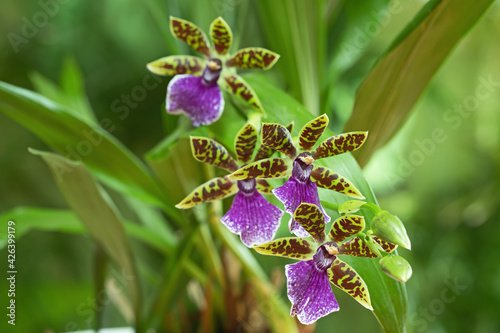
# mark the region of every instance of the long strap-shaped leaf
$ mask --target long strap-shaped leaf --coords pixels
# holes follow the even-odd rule
[[[375,151],[389,141],[406,119],[411,110],[428,83],[446,58],[461,39],[479,19],[493,2],[493,0],[432,0],[421,10],[416,19],[397,39],[395,44],[380,59],[358,90],[352,115],[345,127],[345,131],[360,129],[369,130],[371,139],[367,142],[363,149],[354,154],[361,165],[366,165]]]
[[[103,129],[90,126],[83,121],[75,117],[63,108],[40,95],[24,89],[0,82],[0,110],[36,135],[52,148],[62,154],[73,159],[82,160],[97,176],[102,181],[117,191],[129,194],[146,201],[168,209],[172,216],[180,220],[180,214],[174,209],[165,204],[167,200],[165,193],[161,190],[143,163],[122,144]],[[109,128],[112,124],[103,122],[101,126]]]
[[[74,162],[54,153],[31,150],[31,152],[42,157],[48,165],[60,190],[68,204],[86,226],[90,234],[99,246],[123,271],[130,280],[126,281],[135,311],[135,319],[138,323],[141,306],[138,274],[125,231],[116,210],[110,200],[96,182],[87,167],[82,162]]]

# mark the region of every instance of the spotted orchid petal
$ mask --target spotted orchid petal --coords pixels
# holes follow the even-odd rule
[[[261,245],[253,248],[259,253],[265,255],[269,255],[295,259],[301,260],[305,260],[312,259],[314,254],[316,251],[316,245],[308,240],[302,238],[290,237],[286,237],[284,238],[280,238]]]
[[[241,180],[251,178],[263,178],[268,179],[277,178],[281,178],[285,177],[290,174],[291,169],[284,159],[276,158],[270,158],[257,161],[249,164],[239,169],[230,175],[230,178],[237,180]]]
[[[211,54],[209,45],[208,40],[205,34],[201,29],[191,22],[183,19],[177,18],[170,16],[170,28],[171,32],[174,36],[205,56],[206,57],[210,57]]]
[[[318,251],[313,260],[301,261],[297,263],[285,266],[285,272],[287,279],[287,294],[292,304],[290,316],[296,316],[302,324],[308,325],[313,323],[318,319],[340,309],[333,292],[328,277],[328,266],[323,263],[317,264]]]
[[[260,160],[269,158],[273,153],[274,151],[270,148],[266,146],[261,144],[254,159],[254,161],[258,161]]]
[[[241,240],[246,246],[250,247],[268,242],[274,238],[284,212],[269,202],[258,192],[254,190],[249,193],[244,193],[241,189],[234,199],[230,209],[224,216],[221,221],[230,231],[241,236]]]
[[[257,129],[251,123],[247,123],[237,134],[236,136],[234,145],[238,160],[243,163],[246,163],[251,160],[257,142],[258,136]]]
[[[271,68],[278,60],[280,56],[272,51],[263,48],[257,47],[252,47],[239,50],[226,62],[226,66],[229,67],[247,68],[254,69],[261,69],[266,70]]]
[[[166,108],[167,112],[171,114],[176,114],[185,113],[191,119],[193,126],[197,127],[201,125],[208,125],[219,119],[224,109],[224,100],[221,91],[217,85],[207,85],[202,82],[203,78],[191,75],[175,75],[170,82],[167,89]]]
[[[353,215],[345,215],[337,219],[333,222],[331,230],[328,237],[335,242],[339,243],[365,229],[365,221],[363,216]]]
[[[336,135],[327,139],[321,143],[318,147],[314,149],[311,153],[314,159],[319,159],[332,156],[338,155],[347,152],[351,152],[360,148],[366,140],[368,132],[351,132],[347,133]]]
[[[361,277],[351,266],[337,258],[335,259],[330,267],[327,271],[330,282],[347,293],[367,309],[373,310],[367,286]]]
[[[328,125],[329,121],[328,115],[324,114],[308,122],[301,130],[299,136],[299,144],[300,148],[304,151],[309,151],[316,143],[321,136]]]
[[[225,55],[229,50],[232,44],[233,36],[232,32],[230,28],[226,22],[220,17],[216,18],[211,24],[210,29],[210,34],[215,51],[220,55]]]
[[[295,221],[299,223],[306,232],[311,235],[316,242],[320,244],[324,242],[325,238],[325,220],[322,212],[316,205],[307,203],[301,203],[294,212],[293,217]]]
[[[260,193],[265,194],[272,194],[273,187],[264,179],[257,179],[256,182],[256,188]]]
[[[330,169],[316,165],[315,164],[311,173],[311,179],[320,187],[328,189],[356,198],[364,199],[364,197],[359,191],[349,180]]]
[[[295,125],[294,121],[293,121],[287,125],[286,128],[290,134],[292,133]]]
[[[260,112],[264,114],[264,110],[258,97],[251,87],[239,76],[235,74],[225,74],[220,82],[221,86],[230,93],[238,97],[244,101],[250,106]]]
[[[371,251],[367,245],[358,237],[355,237],[351,239],[340,244],[338,248],[339,254],[343,254],[358,257],[374,258],[378,256]]]
[[[310,181],[310,173],[314,165],[305,166],[304,163],[297,158],[293,163],[292,176],[285,182],[283,186],[274,189],[273,192],[277,199],[283,203],[286,212],[292,216],[289,222],[289,227],[290,231],[299,237],[307,237],[310,235],[304,229],[293,217],[294,212],[301,203],[307,203],[316,205],[320,209],[324,216],[326,224],[330,221],[330,217],[326,213],[320,203],[317,187],[316,183]]]
[[[223,199],[238,192],[238,187],[236,182],[230,179],[226,176],[212,179],[203,184],[199,186],[194,190],[185,198],[181,202],[174,207],[182,209],[187,209],[201,203],[214,201]]]
[[[190,139],[192,153],[194,158],[199,161],[225,169],[232,172],[238,169],[238,166],[235,160],[229,154],[225,147],[213,140],[207,138],[201,137],[196,137],[192,136]]]
[[[261,138],[262,144],[284,154],[290,158],[295,158],[297,152],[295,147],[290,133],[286,127],[282,125],[273,123],[263,123],[261,133]]]
[[[394,251],[398,246],[398,245],[385,241],[384,241],[379,238],[375,236],[372,236],[373,240],[379,244],[385,252],[390,253]]]
[[[148,70],[157,75],[172,76],[180,74],[191,74],[198,75],[202,74],[205,64],[205,59],[193,56],[181,56],[175,55],[161,58],[147,64]]]

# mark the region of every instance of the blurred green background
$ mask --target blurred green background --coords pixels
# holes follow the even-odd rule
[[[168,15],[189,19],[205,30],[216,16],[223,16],[234,30],[237,44],[233,48],[259,45],[280,52],[282,57],[276,67],[265,75],[315,112],[328,112],[335,132],[341,130],[351,114],[356,90],[377,59],[424,5],[425,1],[400,1],[401,8],[379,32],[371,35],[347,55],[340,46],[355,39],[359,27],[375,19],[377,13],[388,6],[388,1],[365,0],[352,4],[342,1],[313,1],[327,18],[317,38],[326,40],[321,54],[287,47],[286,41],[278,45],[282,30],[272,29],[271,21],[287,30],[287,21],[298,17],[296,33],[313,45],[317,31],[306,25],[309,13],[279,13],[270,11],[272,5],[244,0],[190,1],[122,0],[41,2],[53,4],[49,7],[36,2],[6,0],[0,14],[0,80],[31,89],[38,73],[57,83],[64,65],[73,61],[81,69],[89,101],[98,119],[109,118],[115,126],[111,133],[141,157],[176,126],[161,110],[168,78],[160,78],[158,86],[147,91],[147,97],[128,106],[129,116],[123,118],[116,106],[125,106],[124,95],[130,95],[134,87],[154,77],[146,69],[145,64],[166,54],[188,54],[190,50],[168,34]],[[500,266],[498,262],[500,231],[500,148],[500,61],[500,5],[496,2],[458,45],[436,74],[403,126],[386,146],[378,151],[364,169],[382,207],[398,215],[405,223],[412,242],[412,251],[400,251],[411,263],[414,273],[407,285],[409,304],[408,332],[496,332],[500,331]],[[89,328],[91,316],[86,304],[92,296],[91,243],[88,237],[75,234],[40,231],[32,231],[17,243],[16,257],[18,272],[16,300],[18,309],[16,332],[60,332],[67,329],[66,324],[76,322],[79,328]],[[43,161],[27,152],[27,146],[47,150],[46,145],[5,115],[0,114],[0,213],[18,206],[65,208],[66,204]],[[375,319],[368,311],[363,311],[346,296],[336,293],[342,306],[341,312],[320,320],[317,325],[318,332],[340,329],[380,331]],[[124,325],[124,321],[113,307],[107,307],[106,326]],[[281,269],[283,263],[272,258],[264,261],[270,272],[273,264]],[[6,282],[3,278],[0,283],[3,308]],[[2,248],[0,254],[2,270],[8,253]],[[30,29],[25,22],[40,23]],[[3,318],[0,328],[7,327]],[[287,69],[297,66],[293,73]]]

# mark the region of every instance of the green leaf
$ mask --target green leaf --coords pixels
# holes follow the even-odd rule
[[[228,52],[232,45],[233,35],[231,29],[225,21],[220,16],[211,23],[210,30],[210,34],[214,49],[220,55],[224,55]]]
[[[479,19],[493,2],[493,0],[481,0],[477,1],[469,0],[458,1],[450,0],[432,0],[419,13],[416,20],[401,35],[387,53],[382,56],[357,91],[353,113],[345,127],[345,131],[360,129],[369,130],[371,138],[362,150],[357,151],[355,155],[361,165],[366,165],[374,152],[388,142],[391,138],[401,127],[413,107],[431,79],[446,58],[462,38]]]
[[[380,268],[377,260],[372,259],[349,257],[341,258],[356,270],[366,283],[370,291],[371,303],[374,309],[374,314],[387,332],[404,332],[406,326],[407,304],[405,285],[390,278]],[[295,100],[267,81],[262,75],[256,74],[245,75],[245,80],[255,89],[267,111],[266,121],[285,124],[295,121],[298,126],[302,126],[315,117]],[[350,152],[327,159],[315,161],[315,165],[327,166],[351,180],[355,186],[366,198],[367,202],[376,203],[375,197],[360,168]],[[336,192],[319,189],[321,199],[335,204],[339,204],[345,201],[345,196]],[[373,215],[369,210],[362,210],[368,228]],[[213,133],[217,139],[224,137],[228,133]],[[335,135],[327,128],[324,135],[331,136]],[[227,104],[225,112],[235,112]],[[222,144],[231,145],[230,141],[226,142],[222,140]]]
[[[365,229],[365,221],[363,216],[355,215],[346,215],[342,216],[333,222],[331,230],[329,234],[329,238],[338,243],[339,243]]]
[[[174,55],[161,58],[147,64],[148,70],[157,75],[172,76],[179,74],[201,74],[204,68],[205,60],[201,58],[193,56],[181,55]]]
[[[325,220],[322,212],[316,205],[308,203],[301,203],[294,212],[293,217],[304,229],[304,230],[310,234],[317,243],[322,244],[325,239]]]
[[[262,144],[272,149],[280,152],[292,159],[296,157],[297,151],[290,133],[286,127],[280,124],[272,123],[265,123],[262,125],[261,136],[261,140]]]
[[[107,185],[121,193],[126,193],[148,202],[164,208],[170,216],[179,219],[181,215],[168,204],[168,199],[164,192],[158,185],[142,162],[117,140],[103,129],[98,127],[92,127],[84,121],[76,117],[65,109],[40,95],[24,89],[0,82],[0,110],[35,134],[53,149],[69,158],[83,161],[96,176]],[[107,118],[100,122],[105,129],[113,125]]]
[[[31,73],[30,78],[36,90],[42,95],[67,108],[67,111],[92,126],[98,124],[85,92],[83,77],[81,72],[76,63],[71,57],[64,61],[63,66],[61,71],[60,86],[58,86],[37,72]]]
[[[30,149],[32,153],[43,158],[50,168],[57,185],[69,205],[86,227],[92,237],[103,251],[122,269],[124,274],[131,278],[127,286],[135,311],[135,322],[140,323],[140,294],[138,274],[125,231],[122,223],[115,208],[107,195],[96,182],[87,167],[82,162],[74,162],[56,154]]]
[[[253,247],[258,253],[266,255],[278,256],[282,257],[295,259],[300,260],[307,260],[312,259],[316,251],[317,247],[314,243],[309,242],[308,240],[295,237],[287,237],[283,238],[280,238],[258,246]]]

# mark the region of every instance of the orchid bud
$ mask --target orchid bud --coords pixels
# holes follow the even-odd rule
[[[404,283],[410,279],[412,275],[412,269],[410,265],[407,260],[400,256],[396,255],[392,255],[382,258],[379,262],[379,264],[382,269],[387,275],[396,280]]]
[[[411,251],[411,243],[407,234],[404,226],[400,219],[392,214],[385,210],[381,210],[375,217],[372,222],[371,228],[374,234],[383,240],[391,243],[399,245]]]

